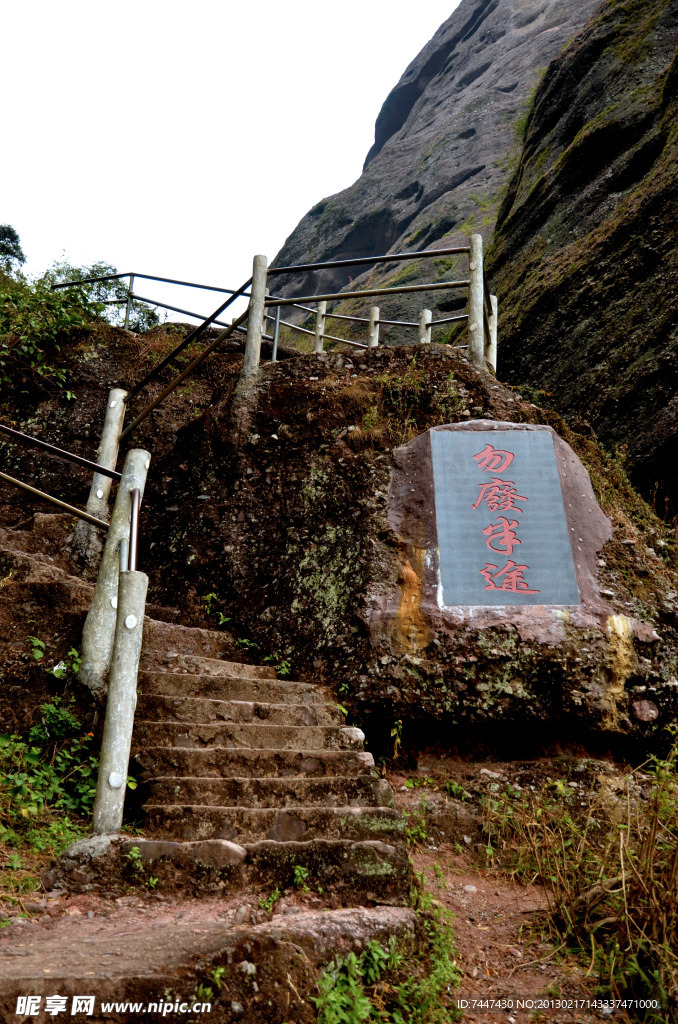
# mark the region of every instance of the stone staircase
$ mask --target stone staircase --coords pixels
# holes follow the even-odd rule
[[[150,841],[141,846],[148,857],[185,859],[175,844],[198,850],[196,856],[210,860],[210,848],[222,858],[225,842],[239,849],[237,878],[289,885],[298,866],[308,871],[306,881],[332,886],[334,890],[362,890],[381,900],[405,894],[409,872],[402,822],[389,784],[375,773],[372,755],[364,751],[362,731],[344,726],[343,713],[326,691],[315,685],[277,679],[275,669],[175,653],[151,664],[148,656],[139,674],[139,691],[132,753],[143,772],[145,832]]]
[[[88,889],[129,870],[128,849],[138,845],[146,868],[164,885],[196,893],[230,890],[251,884],[284,887],[292,885],[297,867],[306,869],[305,882],[328,891],[346,906],[366,898],[401,903],[409,888],[409,863],[403,836],[403,823],[389,785],[377,775],[360,729],[345,727],[343,713],[325,689],[311,684],[277,679],[275,669],[226,661],[234,643],[227,633],[182,626],[175,621],[176,611],[147,606],[130,772],[141,779],[144,837],[122,837],[100,858],[96,842],[83,856],[63,858],[57,873],[72,890]],[[36,514],[19,527],[0,529],[0,569],[11,584],[0,591],[0,616],[7,624],[5,640],[20,650],[30,629],[17,614],[16,587],[21,586],[21,610],[33,623],[39,610],[45,631],[79,628],[91,598],[92,585],[75,576],[65,547],[72,520],[70,516]]]

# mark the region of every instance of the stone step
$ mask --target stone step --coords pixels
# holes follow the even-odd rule
[[[151,618],[147,616],[144,619],[144,633],[140,667],[144,669],[161,668],[178,668],[184,664],[183,671],[201,671],[210,672],[213,665],[232,664],[228,662],[220,662],[221,658],[232,656],[233,638],[225,632],[183,626],[172,621]],[[267,678],[271,671],[275,678],[275,671],[266,667],[259,674]]]
[[[288,726],[228,723],[218,724],[185,724],[168,721],[153,721],[137,720],[133,737],[133,751],[140,750],[147,746],[169,745],[178,747],[193,748],[216,746],[229,748],[303,751],[319,749],[362,749],[364,734],[357,728],[329,726]]]
[[[224,807],[203,805],[163,804],[146,803],[144,807],[147,832],[156,831],[166,837],[184,840],[225,839],[241,845],[266,840],[281,842],[317,839],[373,839],[392,842],[402,838],[405,820],[394,807],[334,807],[330,808],[300,807],[292,810],[268,808]]]
[[[136,757],[146,779],[163,776],[180,776],[226,778],[317,778],[354,775],[374,777],[374,761],[371,753],[358,750],[308,750],[303,753],[289,750],[265,749],[237,749],[214,746],[195,749],[164,746],[147,746],[139,750]]]
[[[193,696],[208,699],[255,701],[280,704],[293,703],[323,704],[328,702],[328,694],[315,686],[308,684],[244,676],[234,676],[162,671],[144,671],[139,673],[139,689],[144,694],[159,694],[171,696],[189,697]]]
[[[153,721],[170,721],[197,724],[228,722],[299,726],[336,725],[344,725],[344,717],[336,705],[312,705],[304,703],[265,703],[237,700],[222,700],[159,695],[147,695],[142,693],[138,700],[137,713],[142,720]]]
[[[394,807],[395,803],[392,789],[385,780],[371,774],[348,777],[314,778],[218,778],[166,776],[153,779],[150,783],[148,804],[181,804],[253,808],[344,807],[350,805],[358,807]]]
[[[175,674],[195,674],[228,678],[277,680],[277,673],[274,667],[266,665],[253,665],[221,659],[190,652],[182,654],[169,652],[155,657],[148,667],[143,660],[140,667],[142,671],[163,671]],[[209,631],[196,629],[187,631],[200,635],[200,640],[207,636],[211,640],[214,636],[223,638],[222,634],[214,634]],[[177,626],[168,628],[185,629]]]

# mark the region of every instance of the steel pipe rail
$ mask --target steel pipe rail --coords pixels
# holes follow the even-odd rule
[[[39,439],[23,433],[0,423],[0,432],[12,437],[22,444],[42,449],[58,457],[82,466],[92,471],[106,476],[114,480],[121,480],[121,474],[116,471],[100,465],[85,458],[66,451]]]
[[[130,298],[140,301],[185,315],[190,316],[201,321],[204,320],[204,316],[187,310],[141,296],[133,292],[130,292]],[[230,325],[222,321],[213,320],[212,323],[225,327]]]
[[[39,498],[48,502],[93,525],[104,530],[108,531],[109,527],[108,523],[93,516],[36,488],[0,471],[0,479],[12,484],[30,493]]]
[[[342,314],[338,314],[331,312],[327,312],[325,315],[332,318],[339,319],[356,322],[365,323],[369,324],[370,322],[369,318],[357,317]],[[298,307],[301,308],[308,308],[306,307]]]
[[[365,343],[359,342],[344,338],[341,338],[323,333],[323,339],[332,340],[359,347],[368,347]],[[315,331],[311,330],[281,319],[279,323],[292,329],[315,337]],[[272,320],[275,318],[267,314],[266,319]],[[264,335],[262,336],[268,340],[273,340]]]
[[[268,267],[268,274],[297,273],[324,269],[354,266],[421,258],[429,258],[447,255],[468,253],[471,247],[452,247],[442,249],[418,251],[408,253],[386,254],[372,257],[354,258],[349,259],[296,265],[284,267]]]
[[[443,325],[449,323],[455,322],[463,320],[468,320],[468,314],[460,314],[447,318],[436,320],[431,322],[431,326]]]
[[[380,325],[408,326],[415,327],[419,327],[418,323],[415,322],[401,321],[380,319],[375,322]]]
[[[131,507],[130,524],[128,554],[128,571],[133,572],[137,570],[139,519],[141,500],[141,490],[138,488],[134,488],[131,493]]]
[[[207,328],[236,298],[244,295],[253,280],[249,278],[237,291],[233,292],[227,300],[209,317],[201,324],[188,334],[178,346],[173,350],[136,385],[129,391],[126,401],[134,397],[171,362],[194,340],[202,334]],[[121,439],[127,434],[130,428],[121,434]],[[247,314],[237,321],[241,323]]]
[[[171,279],[164,277],[133,272],[126,272],[113,275],[107,275],[75,281],[58,283],[51,286],[52,291],[88,283],[96,283],[109,280],[115,280],[132,277],[139,278],[188,287],[228,294],[235,294],[234,290],[226,288],[206,285],[177,279]],[[113,300],[116,301],[127,301],[125,300]]]
[[[218,335],[167,387],[127,426],[120,436],[121,441],[125,439],[180,383],[202,363],[221,342],[227,337],[247,318],[249,310],[245,310],[231,325]]]
[[[342,300],[348,298],[370,297],[397,293],[397,294],[447,289],[457,287],[468,287],[468,280],[447,282],[429,283],[419,285],[410,285],[406,286],[359,290],[348,292],[331,293],[312,296],[305,296],[299,297],[302,302],[315,301],[323,301]],[[290,304],[288,300],[266,298],[266,306],[272,307]]]

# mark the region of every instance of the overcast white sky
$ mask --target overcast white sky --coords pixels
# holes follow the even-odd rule
[[[258,2],[125,0],[107,4],[93,0],[26,0],[3,6],[3,97],[0,223],[11,223],[20,235],[29,273],[40,273],[63,254],[74,266],[104,260],[126,269],[232,287],[250,275],[252,254],[262,252],[271,260],[304,213],[320,199],[349,185],[359,176],[382,102],[410,62],[460,0],[339,0],[262,0]],[[186,308],[213,309],[212,295],[198,293]],[[143,284],[149,295],[163,298],[155,285]]]

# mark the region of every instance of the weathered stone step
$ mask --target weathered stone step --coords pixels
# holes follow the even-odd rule
[[[133,750],[141,749],[146,746],[168,745],[191,748],[214,746],[234,748],[294,750],[299,751],[321,749],[362,749],[364,735],[361,730],[355,728],[328,726],[287,726],[231,723],[215,724],[185,724],[168,721],[153,721],[137,720],[133,738]]]
[[[147,666],[142,662],[141,667],[142,671],[163,671],[172,673],[209,675],[224,678],[259,679],[277,680],[277,672],[272,666],[264,665],[252,665],[192,653],[168,654],[154,659],[152,663]],[[210,631],[194,630],[192,632],[212,635]]]
[[[222,700],[152,694],[148,695],[142,693],[138,700],[137,713],[142,720],[153,721],[170,721],[197,724],[228,722],[294,726],[343,725],[344,717],[336,705],[312,705],[304,703],[266,703],[237,700]]]
[[[280,842],[316,839],[374,839],[392,841],[401,838],[404,828],[404,819],[394,807],[367,808],[350,806],[329,808],[301,807],[292,810],[268,808],[224,807],[204,805],[148,804],[144,805],[147,831],[159,831],[164,836],[185,840],[195,840],[221,838],[240,844],[247,844],[267,839]]]
[[[160,694],[169,696],[196,697],[211,699],[255,701],[281,704],[292,703],[325,704],[328,700],[328,694],[310,684],[244,676],[232,676],[182,672],[152,671],[139,672],[139,687],[142,694]]]
[[[343,807],[350,805],[364,807],[393,807],[395,803],[391,788],[385,780],[376,776],[361,775],[350,777],[316,778],[244,778],[164,777],[156,778],[151,782],[148,803],[153,804],[181,804],[252,808]]]
[[[303,753],[297,751],[269,749],[237,749],[214,746],[195,749],[164,746],[146,746],[138,750],[136,760],[142,767],[146,780],[161,776],[188,776],[232,778],[245,777],[268,778],[320,778],[329,776],[374,775],[374,761],[371,753],[359,750],[308,750]]]

